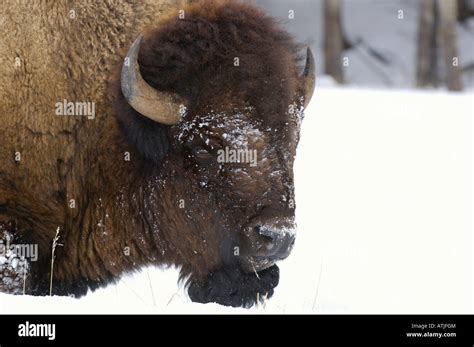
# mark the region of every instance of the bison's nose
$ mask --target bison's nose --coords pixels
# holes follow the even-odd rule
[[[254,231],[261,237],[266,239],[265,247],[261,251],[259,255],[260,257],[264,257],[271,260],[277,260],[284,259],[289,256],[295,241],[295,234],[291,232],[284,230],[277,230],[264,226],[258,225],[254,227]]]

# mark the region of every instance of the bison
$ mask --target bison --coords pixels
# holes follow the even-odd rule
[[[295,215],[293,166],[304,108],[310,101],[315,84],[313,55],[308,48],[305,65],[299,53],[302,47],[270,17],[254,5],[234,0],[205,0],[177,6],[170,1],[105,1],[101,2],[43,1],[21,2],[6,0],[0,4],[0,22],[3,37],[0,43],[0,230],[4,253],[0,253],[0,290],[11,293],[70,295],[77,297],[117,279],[123,274],[148,265],[177,266],[191,300],[202,303],[215,302],[223,305],[250,307],[262,298],[271,296],[280,279],[276,262],[289,256],[295,239]],[[30,250],[30,254],[18,254],[17,249]],[[31,257],[36,246],[38,257]]]

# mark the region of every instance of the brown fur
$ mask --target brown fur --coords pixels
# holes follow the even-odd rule
[[[208,107],[222,104],[222,99],[226,100],[226,108],[231,103],[237,107],[243,102],[257,107],[257,114],[268,123],[286,122],[286,109],[294,100],[297,84],[297,57],[298,47],[287,33],[281,30],[276,24],[274,20],[252,6],[244,6],[234,1],[207,1],[193,5],[186,10],[184,19],[179,19],[174,13],[162,21],[159,27],[145,32],[145,39],[139,61],[145,79],[157,89],[169,91],[186,96],[189,101],[193,102],[192,109],[200,108],[204,113]],[[239,58],[240,63],[239,67],[234,66],[234,58]]]
[[[167,1],[121,2],[65,3],[29,2],[27,11],[8,1],[0,4],[0,18],[6,16],[9,35],[0,47],[0,109],[2,138],[0,156],[0,222],[14,219],[22,241],[39,244],[41,260],[33,264],[28,286],[29,293],[46,294],[49,276],[50,246],[58,225],[63,246],[57,249],[54,276],[54,293],[80,295],[145,264],[181,265],[183,274],[201,283],[209,274],[233,264],[228,249],[242,238],[239,231],[256,218],[294,215],[294,210],[284,202],[294,198],[292,166],[298,138],[298,121],[288,116],[288,105],[294,103],[302,93],[298,80],[297,46],[272,20],[254,7],[240,4],[236,1],[201,1],[185,9],[186,20],[179,20],[173,11],[164,19],[157,15],[167,6]],[[117,78],[108,84],[109,76],[117,76],[123,56],[132,42],[147,27],[139,61],[144,79],[158,90],[176,92],[191,103],[184,123],[171,127],[164,127],[141,117],[126,104],[120,92]],[[222,171],[215,163],[203,163],[192,153],[196,147],[205,146],[212,152],[227,145],[222,135],[236,127],[249,124],[261,131],[261,136],[248,138],[249,143],[266,157],[267,161],[256,168],[246,167],[237,173],[229,167]],[[95,121],[54,115],[54,104],[64,99],[96,102],[96,117]],[[72,7],[79,15],[74,21],[66,17]],[[17,54],[22,60],[21,68],[15,68],[12,61]],[[23,154],[20,163],[12,160],[16,150]],[[76,209],[68,208],[69,199],[75,199]],[[131,152],[131,162],[123,160],[125,152]],[[240,67],[233,66],[234,57],[240,57]],[[272,173],[279,170],[284,173],[270,179]],[[206,127],[198,125],[208,120]],[[130,256],[123,255],[129,248]]]

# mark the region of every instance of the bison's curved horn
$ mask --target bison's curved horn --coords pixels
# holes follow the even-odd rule
[[[303,80],[304,92],[304,98],[305,108],[309,104],[314,92],[316,79],[315,66],[315,62],[313,54],[311,48],[307,47],[307,55],[305,68],[302,76]]]
[[[141,34],[131,46],[127,54],[127,58],[122,66],[121,77],[121,86],[122,92],[130,106],[142,115],[154,121],[167,125],[172,125],[180,122],[182,113],[185,109],[183,103],[178,96],[169,93],[159,92],[146,83],[142,77],[139,69],[138,60],[138,54],[143,36]]]

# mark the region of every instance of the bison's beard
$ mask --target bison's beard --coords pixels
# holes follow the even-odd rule
[[[210,273],[204,281],[198,281],[194,282],[191,278],[188,284],[188,294],[192,301],[202,303],[216,303],[227,306],[248,308],[272,296],[275,288],[278,284],[279,280],[279,268],[275,265],[258,272],[246,272],[242,269],[238,267],[224,268],[214,272]]]

